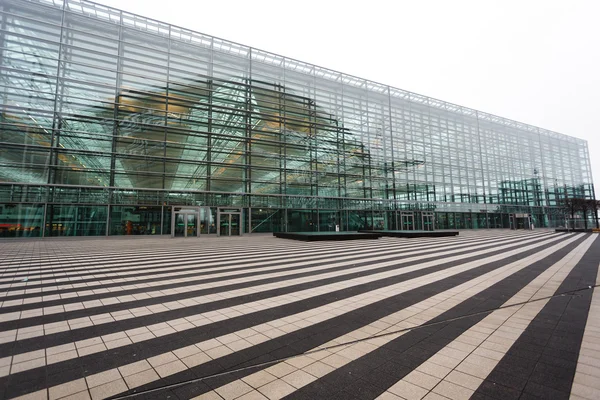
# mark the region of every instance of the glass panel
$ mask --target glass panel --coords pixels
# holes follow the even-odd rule
[[[501,218],[502,224],[501,228],[508,229],[514,229],[513,224],[513,218],[508,214],[501,214]]]
[[[161,233],[160,229],[160,225],[162,208],[159,206],[155,207],[137,206],[111,206],[110,229],[110,235],[157,235]]]
[[[414,228],[414,215],[412,214],[401,214],[402,226],[402,230],[413,230]]]
[[[433,231],[434,229],[434,218],[432,214],[424,213],[423,216],[423,230],[428,231]]]
[[[317,215],[316,211],[310,210],[288,210],[288,232],[310,232],[317,231]]]
[[[200,234],[208,234],[212,222],[213,225],[212,216],[209,208],[201,208],[199,214],[199,230]]]
[[[388,220],[386,214],[386,212],[380,211],[374,211],[373,214],[373,229],[376,230],[384,230],[388,229],[388,224],[387,226]]]
[[[216,234],[217,232],[217,208],[211,206],[210,211],[210,218],[209,233],[212,234]]]
[[[193,237],[197,236],[197,214],[186,214],[187,218],[186,231],[186,236],[189,237]]]
[[[388,229],[393,230],[397,230],[398,228],[396,219],[397,215],[398,214],[394,211],[391,211],[387,213],[387,223]]]
[[[367,220],[367,214],[363,211],[354,211],[350,210],[352,211],[348,211],[348,231],[355,231],[369,228],[368,227]]]
[[[335,211],[325,211],[321,210],[323,211],[319,211],[319,231],[326,231],[331,232],[336,231],[336,225],[339,226],[339,213]]]
[[[230,214],[220,214],[220,220],[219,235],[222,236],[229,236],[230,234],[230,229],[229,231],[230,225]]]
[[[177,237],[185,237],[186,233],[185,218],[185,214],[176,213],[175,216],[175,229],[174,236]]]
[[[443,212],[438,212],[435,214],[436,218],[436,223],[435,225],[436,229],[448,229],[448,224],[447,213]]]
[[[233,236],[239,236],[241,233],[241,215],[239,214],[230,214],[230,220],[231,226],[230,235]]]
[[[271,208],[261,209],[253,208],[251,212],[252,226],[252,232],[281,232],[282,220],[283,212],[279,209],[269,209]]]
[[[171,233],[171,225],[172,211],[171,207],[163,207],[163,225],[162,234],[165,235],[170,235]]]
[[[458,229],[464,229],[465,227],[465,214],[461,213],[455,213],[455,228]]]
[[[41,236],[41,227],[43,226],[44,206],[40,204],[35,205],[15,204],[0,205],[0,237],[37,237]]]
[[[94,206],[48,205],[46,228],[46,236],[102,236],[106,235],[107,206]]]
[[[448,218],[448,228],[451,229],[456,229],[457,227],[457,225],[455,223],[455,214],[451,212],[450,212],[447,214]]]

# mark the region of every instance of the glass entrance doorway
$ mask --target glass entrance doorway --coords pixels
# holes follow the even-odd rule
[[[403,213],[405,212],[401,213],[401,230],[414,230],[414,213]]]
[[[218,208],[217,219],[217,223],[218,227],[217,236],[238,236],[242,235],[242,210],[237,208],[234,209],[230,208]]]
[[[435,213],[429,212],[423,212],[422,215],[422,229],[425,231],[432,231],[435,229],[434,214]]]
[[[531,217],[529,214],[525,213],[519,213],[517,214],[510,214],[509,219],[510,217],[510,223],[511,229],[530,229],[531,227]]]
[[[209,232],[209,228],[211,216],[210,209],[207,207],[172,207],[171,225],[171,237],[198,237],[202,234],[206,234]]]

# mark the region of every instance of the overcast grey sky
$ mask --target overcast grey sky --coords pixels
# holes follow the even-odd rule
[[[335,1],[196,0],[97,0],[104,4],[208,34],[382,83],[588,140],[594,180],[600,183],[600,0],[504,0],[500,1],[468,0]]]

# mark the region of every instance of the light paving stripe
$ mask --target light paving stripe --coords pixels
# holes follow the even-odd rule
[[[410,393],[410,399],[420,399],[426,397],[430,392],[453,399],[469,398],[502,358],[529,324],[548,302],[547,296],[552,296],[563,281],[581,259],[596,238],[592,237],[587,239],[565,257],[541,274],[504,304],[502,309],[493,312],[463,333],[456,339],[393,386],[388,389],[387,393],[404,398]]]
[[[46,281],[42,282],[46,286],[57,286],[55,287],[50,287],[49,290],[56,289],[61,289],[68,288],[68,283],[73,281],[74,285],[79,284],[77,277],[72,277],[73,271],[68,270],[62,274],[52,274],[57,277]],[[39,287],[40,286],[39,282],[32,282],[33,278],[32,276],[29,276],[27,282],[14,282],[11,284],[12,288],[8,294],[4,293],[2,294],[5,296],[13,294],[21,295],[23,289]],[[166,267],[162,268],[154,266],[150,268],[146,271],[143,272],[147,275],[150,270],[155,269],[157,273],[164,272],[173,272],[173,260],[169,260],[169,263],[165,263]],[[193,259],[189,263],[192,267],[188,266],[189,270],[194,270],[194,267],[200,268],[207,264],[205,258],[199,255],[202,258],[195,263]],[[85,270],[95,278],[101,278],[110,277],[110,275],[104,275],[100,272],[107,272],[94,270],[88,268]],[[117,269],[112,270],[112,273],[116,273],[121,277],[126,274],[123,272],[127,269],[126,267],[122,267]],[[395,242],[389,244],[389,246],[401,247],[403,246],[398,245],[396,240]],[[129,268],[133,268],[139,270],[144,267],[133,266]],[[229,259],[225,264],[236,265],[236,263],[229,262]],[[268,254],[261,254],[264,260],[266,259]],[[155,265],[160,265],[156,259],[155,261]],[[176,266],[180,269],[185,267]],[[66,275],[67,271],[71,276]],[[66,282],[65,280],[65,276],[67,276]],[[55,281],[60,280],[60,283]],[[57,282],[60,285],[56,285]],[[222,262],[218,264],[223,264]],[[46,290],[41,290],[42,292]],[[196,251],[193,253],[197,253]]]
[[[449,271],[447,270],[437,275],[441,275],[442,276],[435,277],[431,277],[427,279],[418,278],[407,282],[403,285],[407,285],[411,288],[422,286],[418,283],[429,283],[437,281],[446,277],[460,272],[461,269],[464,270],[474,267],[476,265],[469,265],[469,268],[462,267],[453,267],[454,271]],[[387,294],[375,291],[367,293],[367,298],[371,300],[365,300],[367,303],[380,300],[382,298],[389,297]],[[355,309],[357,304],[361,304],[360,302],[354,301],[343,303],[346,304],[346,309],[341,311],[346,312]],[[480,261],[478,262],[468,263],[470,264],[484,264]],[[324,319],[321,318],[316,321],[308,321],[312,323],[317,322]],[[332,305],[327,305],[326,310],[334,306]],[[507,257],[509,253],[505,253],[502,257]],[[325,319],[331,318],[331,315],[327,315]],[[34,355],[28,355],[23,358],[27,358]],[[516,251],[517,254],[523,251]],[[273,327],[269,327],[270,330],[273,330]],[[332,313],[330,309],[327,313]],[[19,361],[23,361],[20,358]],[[18,367],[19,369],[23,367]]]
[[[389,248],[395,249],[398,247],[396,246],[392,243]],[[264,264],[263,260],[262,258],[260,263],[256,263],[256,265],[260,265]],[[325,253],[321,252],[321,257],[328,254],[327,252]],[[367,252],[371,251],[372,253],[372,246],[368,248]],[[115,282],[123,282],[126,280],[120,279]],[[224,268],[220,267],[216,267],[218,268],[213,268],[213,270],[219,270],[219,268]],[[170,268],[166,268],[165,271],[170,272]],[[389,247],[383,247],[382,250],[384,250],[388,248]],[[251,264],[245,264],[246,266],[250,266],[253,264],[249,263]],[[18,294],[22,294],[25,292],[18,292]],[[228,268],[230,269],[234,269],[237,267],[232,267],[234,268]],[[482,242],[485,243],[489,243],[486,241]],[[75,283],[74,286],[77,286],[77,283]],[[475,240],[473,244],[476,244]],[[467,243],[468,246],[471,243]],[[438,246],[434,246],[435,249]],[[385,255],[388,252],[384,252]],[[422,248],[421,246],[417,248]],[[257,256],[255,259],[258,258]],[[402,249],[401,246],[400,249]],[[302,260],[302,258],[299,259]],[[489,242],[492,243],[494,242]],[[347,257],[350,258],[352,257]],[[264,258],[267,259],[269,258]]]
[[[368,394],[370,398],[374,398],[396,382],[430,356],[434,354],[466,329],[481,319],[486,314],[472,314],[494,309],[502,305],[504,294],[510,296],[533,279],[557,260],[576,247],[570,246],[562,250],[558,251],[547,258],[534,263],[529,267],[494,285],[480,294],[471,298],[435,319],[438,324],[409,332],[399,340],[392,341],[347,366],[337,369],[324,379],[319,380],[317,387],[311,385],[294,393],[294,397],[307,398],[315,397],[320,393],[327,392],[323,388],[328,388],[339,397],[339,388],[348,387],[344,393],[350,397],[359,392],[361,398]],[[465,317],[458,320],[452,320],[458,317]]]
[[[236,263],[227,262],[222,264],[229,265],[233,264],[233,267],[227,267],[217,263],[215,267],[211,267],[211,264],[205,265],[198,265],[198,267],[187,267],[188,270],[197,270],[197,274],[206,274],[217,271],[225,271],[229,270],[241,272],[254,272],[258,270],[249,270],[253,266],[264,266],[260,270],[266,270],[268,263],[272,258],[260,256],[260,262],[252,262],[246,263],[241,267]],[[394,254],[398,255],[413,254],[409,250],[427,249],[429,253],[445,245],[428,246],[424,245],[407,247],[401,247],[392,243],[388,246],[380,247],[379,255]],[[302,261],[316,260],[321,262],[325,261],[329,258],[335,258],[339,260],[357,258],[361,255],[367,256],[374,252],[372,245],[365,250],[353,252],[352,256],[341,257],[337,256],[338,252],[333,253],[320,251],[319,255],[308,257],[296,257]],[[74,280],[65,279],[60,286],[55,286],[55,282],[49,283],[50,287],[40,290],[46,297],[49,291],[55,290],[64,293],[71,293],[71,290],[64,290],[78,287],[81,282]],[[139,276],[127,279],[117,276],[112,278],[101,279],[105,276],[101,274],[93,276],[100,279],[93,280],[93,285],[82,284],[81,286],[89,290],[86,286],[98,286],[103,282],[117,284],[132,282],[139,282]],[[181,276],[181,271],[175,267],[173,268],[165,268],[156,272],[156,274],[150,274],[146,273],[143,275],[144,279],[156,279],[161,278],[165,279],[170,276]],[[464,246],[474,245],[478,242],[470,240],[465,242]],[[281,268],[281,262],[274,264],[271,269]],[[14,305],[14,302],[6,302],[2,303],[4,307]],[[18,297],[9,291],[7,296]],[[493,243],[486,240],[480,243]],[[31,293],[31,288],[27,287],[27,291]],[[16,293],[22,295],[22,290]],[[343,250],[346,254],[348,250]],[[456,246],[457,249],[462,246]]]
[[[395,241],[388,241],[387,246],[381,246],[381,250],[392,248],[400,250],[414,248],[422,248],[430,245],[433,249],[437,246],[443,246],[445,242],[427,243],[422,243],[419,245],[400,245]],[[49,286],[55,284],[57,279],[61,280],[60,289],[67,287],[66,284],[71,282],[77,285],[81,279],[77,279],[78,277],[69,276],[66,280],[64,276],[59,276],[48,281],[45,285]],[[200,255],[196,255],[197,260],[191,259],[190,264],[198,268],[204,268],[211,265],[206,259]],[[19,282],[12,284],[11,288],[14,289],[31,289],[31,279],[27,282]],[[103,278],[110,275],[105,275],[95,270],[86,269],[86,271],[92,276],[96,278]],[[152,271],[156,270],[157,273],[162,272],[174,272],[174,267],[164,268],[160,268],[154,267],[148,270]],[[213,263],[212,265],[237,265],[237,262],[222,261],[222,256],[220,263]],[[330,249],[324,254],[334,255],[333,254],[345,251],[347,249],[343,248],[341,249],[335,249],[335,252]],[[111,274],[115,272],[122,276],[127,269],[128,268],[120,268],[111,271]],[[474,243],[478,241],[464,238],[459,241],[456,241],[457,244],[464,243],[471,241]],[[265,253],[260,253],[261,261],[272,259]],[[288,249],[284,249],[282,254],[287,255],[293,249]],[[366,249],[367,251],[373,246],[366,246],[361,249]],[[294,253],[297,254],[299,259],[302,259],[302,253]],[[324,256],[321,248],[318,253],[318,255]],[[169,263],[165,263],[164,265],[171,266],[173,260]],[[359,253],[361,248],[357,246],[357,253]],[[251,261],[257,257],[246,258]],[[186,266],[189,269],[193,269],[193,267]],[[307,254],[310,255],[314,255],[313,252]],[[153,265],[161,265],[160,263],[156,263]],[[480,241],[484,241],[487,239],[480,239]],[[133,268],[139,269],[139,267],[135,266]],[[37,283],[32,286],[39,286]],[[280,253],[277,257],[281,257]],[[192,263],[196,260],[196,264]],[[24,292],[20,292],[17,294],[21,294]]]
[[[330,319],[337,308],[342,313],[365,304],[364,298],[374,297],[377,299],[390,294],[386,291],[380,294],[376,291],[342,301],[338,304],[332,303],[319,309],[283,318],[295,322],[278,321],[286,325],[275,324],[280,328],[274,327],[271,323],[258,325],[238,332],[206,341],[171,352],[159,355],[143,361],[98,374],[100,376],[119,376],[119,370],[130,388],[147,383],[149,378],[157,374],[151,370],[151,365],[155,365],[161,376],[167,376],[191,366],[196,366],[205,361],[220,357],[264,341],[283,335],[286,331],[281,330],[280,327],[292,325],[285,330],[289,332],[300,328],[307,323],[322,321],[325,313]],[[541,255],[537,254],[527,258],[526,260],[511,264],[509,270],[519,264],[522,268]],[[454,292],[456,296],[464,296],[464,288],[474,284],[471,282],[449,291]],[[446,300],[450,294],[441,294],[437,303]],[[416,281],[403,284],[412,287],[419,286]],[[557,248],[567,246],[567,241],[553,246]],[[124,387],[119,382],[113,382],[113,387]],[[129,370],[135,371],[132,378],[126,375]],[[57,390],[69,384],[64,384],[50,390]],[[418,305],[413,312],[418,312],[422,310]],[[489,276],[485,278],[479,278],[475,281],[485,281]],[[544,250],[541,254],[546,255],[550,250]],[[498,274],[492,271],[491,275]],[[573,237],[569,242],[577,238]],[[102,390],[108,390],[107,386]]]
[[[570,240],[519,261],[510,264],[431,297],[419,303],[388,316],[355,331],[324,344],[312,350],[326,349],[287,360],[214,390],[220,395],[243,388],[248,392],[257,390],[269,398],[275,391],[284,391],[290,393],[324,376],[328,373],[353,361],[389,342],[397,339],[413,328],[423,325],[459,304],[509,276],[548,256],[558,249],[564,247],[577,238],[571,238]],[[576,248],[565,259],[578,252]],[[347,344],[357,340],[362,340],[357,343]],[[368,339],[374,336],[381,336],[373,339]],[[537,285],[532,283],[528,287]]]
[[[600,399],[600,272],[596,281],[597,286],[593,289],[593,294],[590,308],[579,355],[576,371],[571,392],[571,399],[576,400],[582,399],[593,400]]]
[[[118,303],[123,304],[140,300],[134,295],[126,295],[114,297],[108,297],[115,292],[110,291],[104,299],[80,303],[74,302],[64,306],[56,306],[4,314],[0,314],[0,321],[3,322],[41,315],[58,314],[68,311],[80,309],[92,310],[101,308],[106,305]],[[299,283],[321,280],[342,275],[346,275],[366,269],[373,269],[397,265],[399,261],[395,259],[387,262],[371,264],[388,257],[382,256],[367,258],[369,265],[323,274],[312,274],[309,278],[304,277],[263,285],[254,286],[252,290],[254,293],[267,290],[292,286]],[[241,283],[249,283],[271,278],[281,278],[298,273],[297,270],[279,273],[261,275],[250,278],[244,277],[224,281],[178,287],[175,293],[179,294],[206,289],[211,289]],[[152,291],[152,286],[142,286],[150,290],[137,296],[141,298],[151,298],[157,303],[161,303],[163,297],[173,293],[171,290],[159,291]],[[302,273],[314,272],[335,267],[346,267],[355,261],[331,263],[320,266],[303,269]],[[477,251],[467,254],[471,257],[483,255],[492,251],[496,251],[512,247],[512,242],[507,244],[484,250]],[[438,252],[436,256],[448,256],[454,253],[474,250],[487,246],[479,245],[466,248]],[[401,259],[401,264],[409,264],[432,256],[428,254]],[[466,257],[461,255],[445,258],[445,263],[459,260]],[[551,236],[542,242],[561,240],[560,236]],[[200,296],[199,300],[189,299],[197,304],[207,301],[206,297]],[[528,240],[519,240],[520,244],[530,243],[539,239],[536,237]],[[415,266],[402,268],[402,272],[410,272],[415,270]],[[426,268],[437,264],[439,261],[432,261],[421,267]],[[239,295],[248,293],[245,288],[240,290]],[[286,266],[293,266],[302,265],[302,263],[291,263]],[[123,307],[119,312],[127,310]],[[94,315],[94,311],[90,311],[90,315]],[[181,305],[173,304],[174,308]],[[375,276],[387,277],[380,274]],[[413,252],[419,254],[423,252]]]
[[[105,332],[105,334],[112,333],[114,332],[112,331],[107,331],[109,332]],[[193,315],[192,313],[188,313],[187,316],[189,316]],[[89,325],[89,321],[86,320],[86,321]],[[137,322],[137,319],[134,321]],[[82,337],[80,334],[79,337]],[[142,325],[138,325],[136,326],[140,326]],[[178,320],[182,321],[181,319]],[[133,329],[133,326],[132,327]]]
[[[96,245],[90,247],[82,246],[68,250],[65,254],[61,254],[60,264],[77,265],[85,265],[88,259],[96,263],[117,258],[129,261],[142,257],[149,259],[156,255],[159,259],[163,255],[185,256],[189,254],[189,249],[193,248],[203,255],[213,255],[220,254],[224,250],[233,252],[242,251],[249,253],[257,253],[261,251],[276,250],[282,247],[282,241],[271,236],[265,236],[260,243],[253,242],[252,249],[248,248],[247,241],[243,239],[231,241],[213,237],[196,239],[177,246],[177,242],[165,241],[168,245],[164,247],[156,247],[156,241],[152,241],[152,248],[147,248],[135,246],[135,250],[131,250],[133,245],[140,245],[138,241],[127,241],[128,237],[123,239],[123,248],[118,251],[98,252]],[[44,262],[57,263],[56,252],[52,251],[45,259],[39,255],[31,259],[31,263],[39,264]],[[316,242],[310,244],[312,248],[344,247],[342,243],[336,242],[324,243]],[[286,241],[286,247],[295,250],[309,251],[302,243],[291,241]],[[489,231],[484,233],[485,236],[508,236],[507,232],[495,232]],[[27,264],[21,255],[15,265],[21,267]],[[426,240],[443,239],[448,238],[425,238]],[[369,245],[360,241],[357,246]],[[469,236],[468,232],[461,236]],[[8,261],[4,266],[10,265]],[[517,234],[516,230],[511,234]],[[404,240],[408,243],[411,240]]]
[[[488,377],[476,391],[476,395],[486,395],[494,397],[524,397],[536,396],[544,398],[568,398],[572,388],[586,323],[591,304],[593,291],[587,288],[595,285],[598,274],[598,260],[600,260],[600,240],[597,238],[593,246],[560,285],[556,293],[569,293],[561,296],[553,296],[528,326]]]
[[[119,268],[134,261],[158,261],[163,259],[167,261],[190,257],[190,248],[194,249],[194,254],[209,259],[218,258],[223,250],[231,251],[232,257],[242,259],[249,256],[279,252],[284,248],[297,254],[310,253],[325,249],[345,249],[340,242],[330,242],[326,244],[320,242],[310,243],[303,246],[297,242],[287,241],[284,246],[281,240],[273,237],[267,237],[259,245],[253,244],[252,249],[248,249],[247,244],[243,243],[215,249],[206,249],[197,245],[207,243],[203,240],[193,243],[181,249],[166,249],[162,251],[150,250],[145,252],[137,250],[131,254],[136,256],[126,256],[121,253],[113,253],[113,255],[82,253],[74,257],[70,253],[61,258],[60,266],[49,269],[53,272],[62,271],[70,272],[85,265],[84,271],[91,265],[107,265],[105,261],[119,261],[115,263]],[[414,245],[414,241],[409,241],[395,238],[394,243],[402,245]],[[452,240],[448,238],[425,238],[426,241],[433,241],[440,242]],[[506,237],[510,235],[484,234],[477,237]],[[355,247],[370,247],[367,243],[355,243]],[[74,258],[74,262],[69,263],[67,258]],[[42,268],[38,265],[32,266],[36,270]],[[469,234],[460,236],[460,238],[468,238]],[[19,268],[23,268],[25,264],[21,263]],[[36,264],[42,263],[36,259]],[[149,256],[145,257],[146,252]]]
[[[245,258],[247,254],[253,255],[258,255],[262,254],[267,255],[267,253],[261,249],[254,251],[255,249],[248,251],[241,248],[232,247],[225,249],[231,252],[231,257],[237,259],[238,257]],[[308,254],[320,249],[346,249],[338,243],[332,243],[326,246],[321,244],[312,243],[308,243],[301,249]],[[110,270],[112,264],[92,262],[87,260],[88,254],[84,253],[77,258],[86,268],[81,270],[85,272],[92,265],[101,270],[106,268],[102,266],[108,265]],[[70,272],[68,273],[78,272],[72,270],[80,265],[70,264],[62,260],[61,265],[54,268],[50,268],[50,273],[63,272]],[[291,251],[297,251],[299,248],[288,241],[283,247],[283,243],[278,243],[277,246],[270,246],[270,251],[276,251],[282,247]],[[509,237],[524,236],[521,232],[520,234],[500,235],[479,234],[476,238],[501,238],[508,239]],[[399,246],[414,245],[414,241],[410,241],[397,238],[390,239],[384,238],[379,241],[387,240]],[[186,256],[189,256],[190,249],[194,249],[194,254],[204,258],[205,254],[202,247],[195,247],[191,244],[186,250]],[[124,263],[119,262],[115,263],[115,269],[120,270],[135,268],[135,266],[130,267],[126,266],[136,259],[126,259]],[[429,238],[424,241],[418,240],[422,243],[429,241],[440,243],[451,239],[445,238]],[[473,236],[469,236],[467,233],[459,237],[461,238],[456,238],[458,242],[469,239],[473,240]],[[115,255],[107,260],[121,260],[121,256]],[[365,244],[356,244],[355,247],[370,247]],[[211,259],[219,253],[211,252],[209,254]],[[264,241],[275,240],[281,240],[273,238],[265,238]],[[553,234],[549,232],[539,232],[535,234]],[[152,261],[158,262],[162,259],[158,257]],[[173,261],[177,259],[173,257],[165,261]],[[310,250],[306,250],[306,246],[311,246]],[[237,254],[243,250],[243,255]],[[23,285],[26,283],[16,282]],[[34,269],[39,270],[39,266]],[[22,272],[17,273],[21,274]]]
[[[186,260],[199,261],[203,262],[207,261],[222,260],[222,253],[218,251],[204,252],[202,248],[194,248],[194,255],[190,256],[190,247],[182,255],[165,252],[166,256],[132,257],[125,259],[119,254],[104,258],[111,263],[100,263],[96,260],[91,264],[89,260],[80,260],[89,256],[82,254],[77,263],[72,264],[67,267],[53,268],[48,272],[38,275],[30,276],[29,282],[16,282],[12,280],[6,282],[24,285],[31,283],[31,279],[41,279],[47,276],[51,279],[60,272],[65,273],[70,277],[77,276],[73,272],[82,272],[87,273],[91,271],[104,272],[118,272],[141,268],[137,265],[130,266],[133,261],[145,267],[150,266],[152,271],[157,266],[163,265],[159,262],[164,261],[164,265],[175,263],[185,262]],[[317,254],[321,251],[326,250],[333,252],[344,250],[339,244],[327,246],[319,242],[316,246],[311,246],[311,250],[305,247],[290,245],[283,248],[280,244],[254,248],[250,251],[245,247],[231,247],[226,250],[232,252],[230,260],[239,261],[256,258],[256,256],[273,257],[286,255],[286,251],[292,251],[299,256]],[[356,249],[372,247],[364,243],[358,243]],[[90,264],[95,266],[95,269],[90,270]],[[18,271],[20,275],[28,271]],[[405,243],[399,247],[410,245]]]
[[[165,304],[164,307],[148,308],[149,311],[143,310],[129,309],[109,314],[90,315],[86,318],[78,318],[61,322],[26,327],[8,331],[0,332],[0,343],[37,337],[64,331],[78,329],[93,325],[103,324],[143,315],[147,313],[159,313],[168,309],[175,309],[196,304],[204,304],[217,300],[235,297],[240,297],[251,293],[255,293],[292,286],[297,284],[344,275],[349,275],[355,272],[378,268],[383,266],[394,265],[396,261],[373,264],[366,267],[349,268],[342,271],[305,277],[229,291],[211,295],[195,297],[187,304]],[[414,265],[400,269],[373,274],[366,277],[357,278],[289,294],[268,299],[267,302],[277,305],[288,304],[306,296],[313,297],[338,289],[342,287],[346,288],[363,284],[376,280],[384,279],[431,267],[440,264],[438,260]],[[184,319],[189,323],[177,328],[181,330],[220,320],[222,315],[229,317],[236,315],[227,308],[189,316]],[[486,259],[488,261],[493,261],[537,247],[537,243],[502,255]],[[175,320],[163,322],[171,327],[170,331],[178,330],[172,325],[180,325],[183,321],[179,318]],[[416,256],[403,260],[403,263],[412,263],[428,257],[424,256]],[[468,256],[460,256],[448,257],[443,261],[448,262],[461,260]],[[221,284],[210,283],[209,287],[224,286],[238,281],[234,280]],[[485,255],[486,251],[469,253],[469,257]],[[553,236],[539,245],[560,239],[560,237]],[[510,247],[504,245],[492,249],[496,251]],[[449,255],[456,251],[439,252],[439,255]],[[137,339],[149,339],[154,336],[147,334]],[[519,244],[524,245],[532,241],[521,240]],[[151,298],[156,293],[148,293]],[[368,261],[377,260],[379,256]],[[253,280],[245,278],[245,282]],[[209,314],[208,320],[204,314]],[[259,303],[266,302],[262,299]]]

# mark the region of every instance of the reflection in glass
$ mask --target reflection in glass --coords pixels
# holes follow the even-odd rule
[[[536,227],[564,225],[564,216],[559,206],[566,197],[594,198],[589,155],[585,141],[268,53],[139,17],[132,22],[119,11],[82,0],[65,0],[64,8],[57,2],[3,0],[0,13],[2,52],[2,109],[0,113],[0,204],[7,212],[0,215],[0,236],[65,235],[144,235],[171,234],[171,206],[211,207],[210,213],[202,210],[193,224],[197,234],[218,232],[216,207],[233,206],[244,208],[236,231],[331,231],[337,225],[344,229],[510,228],[509,214],[528,213]],[[175,235],[194,233],[187,220],[174,223]],[[439,223],[420,217],[423,211],[434,212]]]
[[[186,237],[186,233],[185,214],[176,213],[175,216],[175,227],[174,236],[177,237]]]
[[[110,234],[113,235],[157,235],[161,234],[161,227],[160,227],[162,208],[159,206],[155,207],[137,206],[112,206],[110,220],[111,225]]]
[[[195,214],[186,214],[187,217],[186,234],[187,237],[193,237],[197,236],[197,215]]]
[[[40,204],[35,205],[17,204],[7,204],[5,205],[0,205],[0,237],[40,237],[43,224],[44,206]]]
[[[241,227],[240,223],[241,215],[239,214],[230,214],[230,230],[229,235],[232,236],[239,236],[241,231]]]

